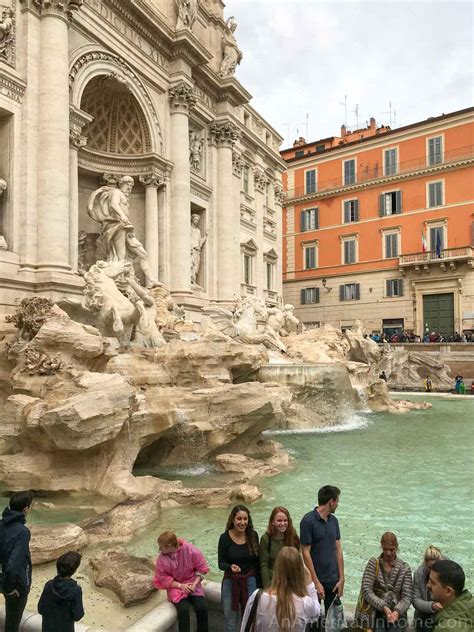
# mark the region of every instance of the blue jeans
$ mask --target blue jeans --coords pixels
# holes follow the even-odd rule
[[[237,632],[239,628],[242,613],[232,610],[232,581],[229,579],[224,579],[221,588],[221,602],[224,613],[224,632]],[[256,589],[256,579],[253,575],[247,578],[247,588],[249,597]]]

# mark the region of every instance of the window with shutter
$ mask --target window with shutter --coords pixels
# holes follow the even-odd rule
[[[345,284],[340,286],[339,291],[339,297],[340,301],[359,300],[360,298],[360,283],[352,283],[350,284]]]
[[[350,223],[359,221],[359,210],[358,212],[359,201],[356,199],[352,200],[348,200],[344,201],[344,223]]]
[[[401,191],[395,191],[391,192],[387,192],[382,194],[379,199],[379,216],[388,216],[390,215],[402,213],[402,195]]]
[[[432,182],[428,184],[428,204],[429,208],[438,206],[442,206],[443,202],[443,184],[441,180],[437,182]]]
[[[386,176],[397,175],[397,153],[398,153],[396,148],[393,148],[385,150],[384,155],[384,167]]]
[[[356,262],[356,239],[348,239],[344,241],[344,264],[351,264]]]
[[[316,171],[314,170],[308,170],[310,171],[306,171],[306,185],[305,192],[308,193],[315,193],[316,191]]]
[[[316,246],[306,246],[304,249],[305,269],[314,269],[316,266]]]
[[[306,304],[306,291],[304,288],[300,290],[300,302],[302,305]]]
[[[393,258],[399,256],[398,241],[398,237],[399,237],[398,233],[384,234],[385,248],[385,258]]]
[[[433,138],[428,140],[428,164],[431,165],[440,164],[442,161],[442,137],[441,136]]]
[[[300,221],[301,233],[309,230],[315,230],[319,228],[319,211],[318,207],[313,209],[308,209],[301,212]]]
[[[355,183],[356,181],[355,163],[355,159],[352,159],[344,161],[344,185],[350,185]]]

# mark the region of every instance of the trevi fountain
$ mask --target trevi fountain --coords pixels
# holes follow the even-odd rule
[[[452,387],[446,365],[424,354],[381,346],[364,336],[363,323],[344,333],[327,325],[305,332],[281,294],[281,175],[285,166],[277,152],[282,139],[249,105],[250,95],[234,76],[242,55],[235,38],[236,22],[217,0],[66,0],[5,0],[0,33],[0,308],[0,493],[5,506],[12,491],[31,488],[36,494],[29,520],[34,571],[24,630],[40,630],[35,604],[44,581],[54,575],[54,559],[69,549],[84,554],[77,581],[83,586],[86,616],[75,630],[172,631],[176,612],[151,585],[158,533],[169,527],[195,542],[204,552],[212,567],[206,587],[215,631],[220,628],[216,546],[231,504],[249,503],[258,532],[262,533],[273,505],[287,505],[296,521],[315,504],[317,488],[330,482],[343,489],[339,511],[347,567],[347,604],[355,603],[364,561],[376,552],[381,531],[396,530],[406,559],[415,566],[425,546],[432,542],[463,564],[472,579],[473,567],[466,554],[471,519],[468,410],[465,401],[391,396],[388,387],[418,386],[429,372],[436,390]],[[456,498],[455,530],[448,514]],[[384,370],[389,384],[377,376]]]
[[[303,332],[290,304],[269,307],[257,297],[237,298],[229,310],[217,305],[204,306],[199,324],[186,319],[185,309],[176,304],[167,288],[148,275],[148,253],[136,238],[126,212],[126,187],[132,184],[129,179],[92,192],[88,208],[102,223],[103,259],[85,265],[83,298],[65,297],[55,302],[40,296],[24,298],[1,325],[1,367],[0,484],[4,494],[21,487],[35,490],[36,500],[31,522],[35,580],[31,604],[54,559],[69,548],[85,552],[80,580],[86,584],[86,627],[99,629],[166,630],[172,624],[173,612],[151,585],[156,534],[169,525],[201,544],[212,562],[211,580],[217,579],[215,556],[216,537],[232,502],[256,503],[262,528],[270,505],[279,502],[290,505],[301,484],[311,504],[319,482],[325,480],[340,456],[351,449],[351,427],[355,437],[363,437],[372,416],[386,428],[395,449],[397,420],[430,411],[431,403],[392,399],[379,373],[384,369],[390,382],[404,376],[404,383],[416,383],[429,371],[437,388],[451,384],[445,366],[420,354],[380,346],[364,336],[363,325],[344,333],[329,326]],[[339,480],[366,472],[368,465],[363,451],[332,476]],[[315,459],[308,471],[308,457],[297,456],[311,444]],[[218,583],[208,582],[208,593],[218,601]],[[329,458],[323,444],[332,436],[333,459]],[[189,274],[196,274],[200,261],[196,256]]]

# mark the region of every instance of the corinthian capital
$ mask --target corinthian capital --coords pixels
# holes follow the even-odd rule
[[[165,178],[164,174],[156,170],[154,170],[148,174],[140,175],[138,180],[146,187],[153,187],[158,189],[165,185]]]
[[[184,82],[182,82],[170,88],[169,93],[169,99],[171,108],[180,111],[187,111],[193,108],[197,102],[197,98],[194,93],[193,88]]]
[[[224,120],[222,121],[216,121],[211,124],[209,129],[211,138],[217,145],[223,145],[232,147],[239,138],[241,136],[237,126],[229,120]]]
[[[78,150],[87,145],[87,137],[81,135],[77,130],[71,129],[70,130],[69,134],[70,146],[73,148]]]
[[[79,10],[83,3],[83,0],[19,0],[29,8],[36,8],[36,10],[42,14],[52,14],[61,15],[68,18],[72,17],[73,12]]]

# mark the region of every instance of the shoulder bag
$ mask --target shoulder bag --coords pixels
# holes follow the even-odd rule
[[[263,591],[262,589],[259,589],[256,594],[247,620],[244,632],[252,632],[256,618],[256,614],[260,598]]]
[[[375,609],[365,598],[361,587],[354,616],[355,627],[364,630],[373,630],[375,623]],[[375,575],[375,579],[377,578],[379,570],[379,565],[380,563],[378,558],[376,558]]]

